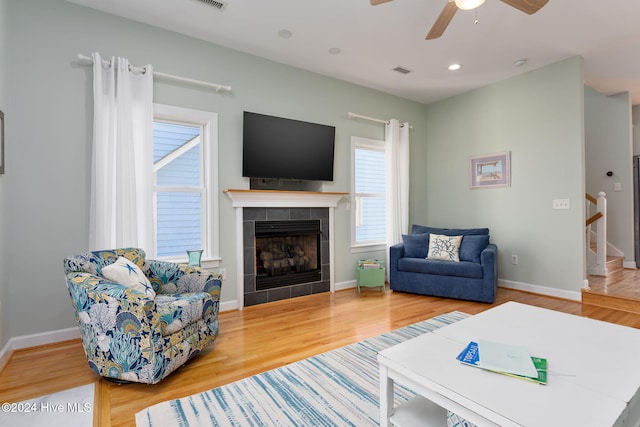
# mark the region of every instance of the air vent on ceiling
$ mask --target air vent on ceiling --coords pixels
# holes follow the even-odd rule
[[[412,71],[401,66],[397,66],[392,70],[403,74],[408,74],[412,72]]]
[[[215,0],[196,0],[198,1],[213,7],[221,11],[225,9],[228,3],[224,2]]]

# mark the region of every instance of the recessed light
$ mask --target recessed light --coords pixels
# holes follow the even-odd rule
[[[524,65],[527,61],[527,58],[522,58],[515,61],[514,60],[514,65],[519,67]]]
[[[448,70],[453,71],[459,70],[461,67],[461,65],[456,63],[449,65]]]
[[[333,47],[328,49],[328,52],[333,55],[336,55],[341,53],[341,49],[337,47]]]
[[[292,36],[292,32],[288,30],[284,29],[283,29],[279,31],[278,34],[281,38],[289,38]]]

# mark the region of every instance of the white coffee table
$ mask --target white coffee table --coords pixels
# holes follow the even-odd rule
[[[528,427],[573,426],[631,426],[640,426],[640,330],[517,303],[509,302],[382,351],[378,355],[380,370],[381,411],[380,426],[388,426],[392,416],[409,426],[414,421],[426,426],[427,412],[440,419],[443,407],[480,426],[524,426]],[[455,359],[468,342],[480,339],[526,346],[531,355],[548,358],[548,385],[541,385],[463,365]],[[427,400],[414,399],[409,404],[394,408],[393,391],[395,382],[408,387]],[[440,425],[446,425],[446,419],[442,418]]]

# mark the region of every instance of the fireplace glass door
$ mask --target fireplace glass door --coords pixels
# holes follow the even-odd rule
[[[319,220],[288,220],[284,221],[255,221],[255,246],[256,290],[261,290],[302,283],[321,281],[320,238],[321,228]]]

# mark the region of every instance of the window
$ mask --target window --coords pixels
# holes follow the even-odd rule
[[[353,137],[351,142],[352,150],[352,189],[351,193],[352,229],[352,243],[353,251],[363,250],[372,250],[383,249],[386,244],[386,202],[385,197],[386,185],[384,141]]]
[[[153,143],[154,204],[156,218],[156,238],[158,259],[186,262],[186,250],[203,249],[203,267],[218,267],[219,257],[217,153],[217,114],[158,104],[154,104]]]

